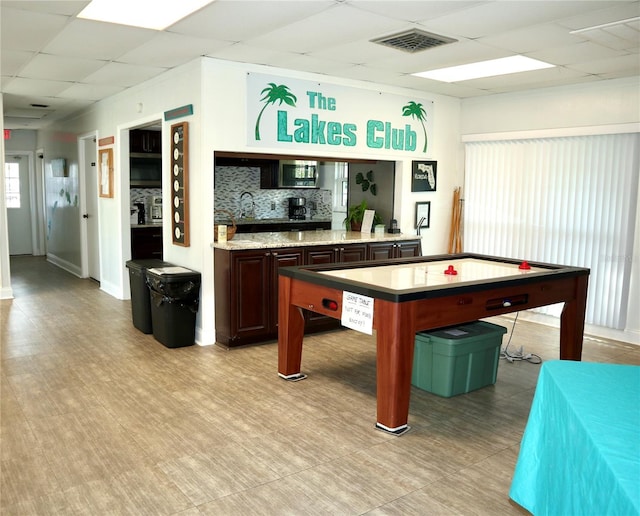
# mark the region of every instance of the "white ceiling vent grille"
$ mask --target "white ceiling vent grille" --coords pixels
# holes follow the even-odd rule
[[[373,42],[410,53],[413,53],[458,41],[455,39],[446,37],[415,29],[400,33],[371,40]]]

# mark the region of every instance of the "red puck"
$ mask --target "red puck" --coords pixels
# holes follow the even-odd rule
[[[456,275],[459,273],[454,269],[453,265],[449,265],[447,269],[444,272],[444,274],[449,275]]]
[[[527,261],[523,261],[519,266],[519,269],[522,270],[530,270],[531,268]]]

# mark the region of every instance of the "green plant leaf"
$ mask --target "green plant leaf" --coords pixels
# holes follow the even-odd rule
[[[362,185],[362,190],[363,192],[368,190],[370,185],[369,181],[365,180],[363,180]]]
[[[371,192],[373,196],[377,195],[377,186],[374,182],[374,184],[371,184],[370,189]]]
[[[373,171],[371,170],[367,172],[367,179],[371,182],[373,182]]]
[[[356,184],[360,184],[364,181],[364,177],[362,173],[358,172],[356,176]]]

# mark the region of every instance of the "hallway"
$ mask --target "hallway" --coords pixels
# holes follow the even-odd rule
[[[412,431],[399,438],[375,431],[375,339],[349,330],[306,337],[302,366],[309,379],[294,383],[283,382],[277,375],[277,345],[273,343],[228,351],[216,346],[169,349],[132,327],[130,302],[118,300],[100,291],[96,282],[76,278],[39,257],[11,258],[13,300],[0,300],[1,385],[0,448],[0,511],[3,515],[78,514],[185,515],[257,514],[274,515],[339,514],[404,515],[411,514],[525,514],[508,499],[508,491],[540,366],[524,362],[500,363],[496,385],[447,400],[413,387],[409,419]],[[518,321],[511,344],[549,360],[558,358],[558,329]],[[640,365],[640,346],[586,338],[583,360]],[[493,318],[494,322],[511,329],[511,319]]]

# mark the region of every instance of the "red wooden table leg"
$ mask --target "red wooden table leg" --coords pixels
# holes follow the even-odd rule
[[[304,331],[304,318],[301,309],[291,304],[291,287],[292,279],[284,276],[279,276],[278,322],[278,372],[281,377],[288,380],[297,380],[302,379],[307,376],[300,374],[301,365],[302,346]]]
[[[560,337],[560,358],[566,360],[581,360],[585,316],[587,297],[588,276],[585,275],[576,277],[575,282],[575,300],[565,302],[561,316]]]
[[[415,303],[394,303],[376,299],[374,318],[377,335],[377,420],[376,427],[391,433],[400,434],[408,429],[408,418],[415,337]]]

